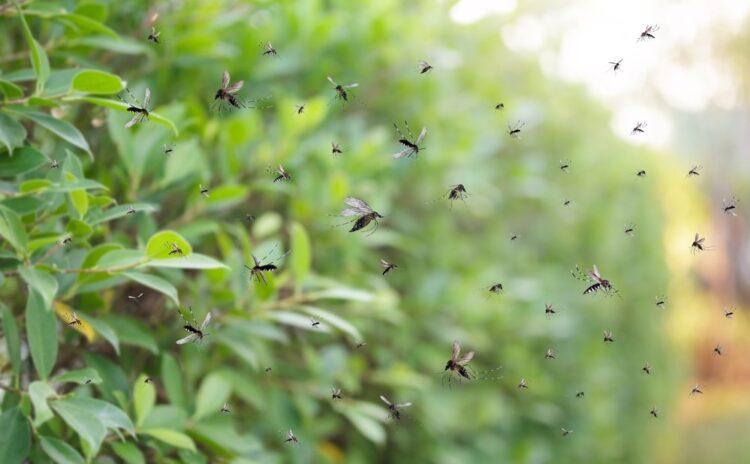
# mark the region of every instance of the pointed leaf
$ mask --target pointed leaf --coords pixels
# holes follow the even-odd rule
[[[56,318],[54,313],[45,309],[45,304],[43,298],[34,290],[29,291],[26,309],[26,325],[27,339],[32,360],[35,368],[38,374],[41,379],[46,379],[53,368],[57,357],[58,348],[57,335]]]
[[[31,436],[29,424],[27,420],[18,407],[14,407],[5,411],[0,416],[0,450],[0,463],[7,464],[19,464],[23,462],[29,454],[31,442]]]

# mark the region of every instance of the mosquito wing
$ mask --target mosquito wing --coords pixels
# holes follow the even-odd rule
[[[353,197],[346,197],[344,201],[348,206],[357,210],[362,214],[368,214],[373,212],[372,208],[364,201]]]
[[[409,407],[412,405],[412,402],[404,402],[406,403],[402,403],[395,405],[396,409],[400,409],[404,408]]]
[[[426,127],[423,127],[416,141],[415,145],[419,145],[423,140],[426,135],[427,129]]]
[[[385,267],[389,267],[391,265],[386,260],[382,259],[380,259],[381,266]]]
[[[592,269],[592,270],[587,273],[590,277],[596,281],[600,281],[601,277],[597,266],[595,264]]]
[[[124,127],[127,128],[129,128],[133,126],[138,123],[141,118],[141,114],[140,113],[136,113],[131,120],[126,123]]]
[[[340,214],[340,216],[344,217],[348,217],[360,215],[361,213],[357,210],[353,208],[345,208]]]
[[[244,81],[238,81],[231,85],[231,86],[227,87],[225,91],[230,94],[233,94],[237,92],[243,87]]]
[[[351,84],[350,84],[343,86],[343,88],[348,89],[354,88],[358,87],[359,84],[357,83],[353,83]]]
[[[206,315],[201,325],[201,331],[205,330],[205,329],[208,325],[210,322],[212,317],[212,313],[209,311]]]
[[[697,232],[695,235],[694,242],[698,243],[700,238],[699,234]]]
[[[470,362],[473,358],[475,353],[474,351],[471,351],[467,353],[462,357],[456,361],[459,365],[464,366]]]
[[[407,148],[393,155],[394,160],[395,159],[399,159],[410,155],[414,151],[410,148]]]
[[[327,76],[327,80],[334,86],[337,86],[337,83],[329,76]]]
[[[151,93],[150,88],[146,88],[144,97],[143,104],[142,104],[144,109],[147,108],[150,102],[151,97]]]
[[[222,75],[222,81],[221,88],[226,90],[229,84],[230,80],[230,76],[229,72],[225,70]]]
[[[181,339],[177,340],[176,344],[181,345],[189,343],[194,341],[198,338],[198,334],[192,333]]]
[[[452,344],[452,349],[451,360],[456,361],[460,352],[460,345],[458,341],[454,341]]]
[[[382,395],[379,396],[382,401],[389,406],[389,407],[393,405],[387,398]]]

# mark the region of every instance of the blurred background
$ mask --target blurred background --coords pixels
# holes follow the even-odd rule
[[[749,182],[750,3],[735,1],[601,1],[432,0],[351,2],[344,0],[252,1],[229,0],[115,1],[58,2],[97,17],[123,37],[119,40],[64,36],[51,27],[40,34],[62,62],[101,68],[119,74],[137,97],[149,86],[155,108],[179,125],[179,137],[152,123],[125,131],[126,115],[90,106],[66,108],[97,154],[94,163],[82,158],[87,176],[108,186],[121,203],[157,202],[160,212],[129,218],[103,233],[106,239],[137,246],[160,228],[177,229],[197,251],[222,259],[231,269],[202,272],[162,271],[200,318],[212,308],[218,322],[205,346],[176,348],[173,341],[182,335],[176,304],[152,291],[138,307],[123,302],[139,287],[123,285],[79,296],[79,310],[140,324],[120,356],[90,347],[84,361],[102,372],[101,397],[128,390],[141,372],[157,377],[158,403],[147,424],[183,430],[195,440],[201,453],[179,452],[180,460],[192,462],[396,463],[567,462],[737,463],[750,460],[750,443],[742,439],[750,422],[750,330],[746,308],[750,299]],[[347,195],[362,198],[385,217],[375,233],[350,233],[337,216]],[[219,114],[209,108],[225,69],[244,84],[240,97],[259,100],[258,108]],[[454,339],[477,353],[472,364],[479,380],[446,385],[442,375]],[[392,160],[400,145],[392,123],[406,120],[414,133],[427,126],[426,149],[415,159]],[[575,266],[599,268],[618,290],[617,296],[581,295],[587,284],[570,277]],[[243,269],[253,255],[276,257],[291,249],[267,285],[252,283]],[[414,403],[401,421],[387,420],[378,395]],[[341,83],[358,83],[347,104],[337,100],[326,75]],[[154,463],[177,457],[171,450],[145,442]],[[457,183],[465,185],[470,197],[450,204],[445,194]],[[275,184],[270,169],[282,163],[293,181]],[[709,251],[690,253],[694,233],[705,236]],[[654,40],[636,41],[646,25],[660,25]],[[5,72],[23,66],[3,48]],[[152,25],[161,33],[159,46],[145,41]],[[732,197],[739,199],[736,218],[723,210]],[[301,443],[284,446],[284,434],[291,428]],[[400,266],[381,276],[380,258]],[[46,154],[62,157],[63,147],[48,143]],[[525,123],[518,139],[507,133],[518,121]],[[648,122],[644,134],[630,134],[637,122]],[[279,55],[263,56],[265,43],[271,42]],[[333,386],[342,388],[343,400],[330,400]],[[428,61],[434,69],[420,75],[419,60]],[[615,343],[602,343],[604,330],[612,330]],[[199,195],[199,184],[211,188],[209,200]],[[503,294],[489,294],[488,288],[500,281]],[[232,406],[232,414],[218,413],[224,400]],[[621,70],[613,72],[608,62],[621,59]],[[341,144],[341,156],[331,154],[331,143]],[[545,316],[545,304],[552,304],[557,313]],[[701,176],[686,176],[698,164]],[[705,394],[689,394],[697,383]]]

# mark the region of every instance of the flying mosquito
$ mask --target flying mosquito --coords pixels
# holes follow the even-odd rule
[[[528,389],[528,387],[527,382],[525,378],[521,378],[519,383],[517,386],[518,389]]]
[[[50,162],[50,167],[51,169],[55,169],[59,168],[59,164],[58,160],[54,159]]]
[[[655,299],[655,306],[659,309],[665,309],[667,301],[666,297],[657,296]]]
[[[399,403],[400,404],[391,403],[384,395],[379,395],[380,399],[387,405],[389,412],[389,417],[397,420],[401,420],[401,409],[403,409],[411,406],[412,404],[411,402]]]
[[[591,271],[584,272],[577,266],[571,273],[573,277],[579,280],[588,282],[593,284],[586,288],[583,293],[584,295],[589,294],[593,294],[602,291],[606,294],[612,292],[616,293],[617,292],[609,280],[602,278],[596,265],[594,265]]]
[[[733,216],[737,216],[737,212],[736,212],[738,201],[734,196],[729,199],[723,199],[723,212]]]
[[[85,384],[87,385],[92,383],[93,381],[93,380],[89,378],[90,379],[86,379]]]
[[[725,318],[729,319],[733,318],[733,317],[735,313],[733,308],[727,308],[724,310],[724,314]]]
[[[635,226],[631,224],[626,224],[624,228],[624,233],[629,236],[634,236],[635,234]]]
[[[166,155],[168,155],[172,153],[173,151],[173,147],[172,145],[164,144],[163,147],[163,153]]]
[[[460,345],[458,341],[454,341],[452,345],[451,357],[447,362],[444,371],[448,371],[450,373],[454,373],[463,378],[470,380],[476,377],[476,376],[472,374],[467,365],[474,357],[474,351],[470,351],[460,357],[459,357],[461,349]]]
[[[338,143],[332,142],[331,143],[331,153],[335,156],[339,155],[343,153],[343,151],[341,147]]]
[[[267,373],[272,371],[272,367],[269,366],[265,368],[264,371],[265,372]]]
[[[545,315],[548,316],[556,314],[556,310],[554,308],[552,304],[545,303]]]
[[[611,331],[605,330],[603,333],[603,340],[605,343],[610,342],[614,342],[614,340],[613,335]]]
[[[262,54],[262,55],[267,56],[276,56],[277,54],[277,50],[272,46],[271,42],[265,42],[267,43],[263,46],[264,50]]]
[[[659,30],[659,26],[657,25],[647,25],[645,29],[640,33],[638,40],[641,41],[651,39],[655,39],[655,37],[654,33]]]
[[[127,210],[126,214],[130,215],[131,214],[135,214],[136,212],[136,210],[130,205]]]
[[[687,177],[692,177],[699,176],[702,169],[702,165],[694,165],[688,172]]]
[[[144,383],[149,384],[153,383],[153,379],[151,377],[147,377],[144,379]]]
[[[218,101],[218,103],[226,102],[228,104],[236,108],[243,108],[244,106],[237,98],[235,95],[242,87],[245,81],[238,81],[230,85],[230,75],[226,69],[222,75],[221,87],[215,92],[214,101]]]
[[[277,182],[291,181],[291,175],[286,171],[282,165],[279,165],[277,169],[273,170],[273,174],[277,176],[273,180],[274,183]]]
[[[469,195],[464,185],[462,184],[457,184],[452,186],[447,194],[447,198],[450,202],[451,208],[452,209],[453,202],[457,200],[464,201]]]
[[[159,44],[159,37],[161,33],[161,31],[157,32],[154,26],[152,26],[151,29],[151,33],[148,35],[147,40],[154,42],[155,44]]]
[[[71,236],[67,236],[61,241],[62,245],[64,245],[72,242],[72,240],[73,240]]]
[[[515,241],[520,237],[519,235],[514,233],[510,235],[510,239],[511,241]]]
[[[716,345],[713,350],[713,351],[716,355],[721,356],[723,353],[723,348],[720,346],[722,345]]]
[[[266,262],[268,258],[273,252],[275,248],[270,250],[268,254],[259,260],[253,255],[251,255],[253,261],[253,265],[252,267],[245,265],[245,268],[250,271],[251,279],[255,277],[259,283],[267,284],[265,273],[275,271],[279,268],[274,262],[278,262],[292,251],[290,250],[273,260]]]
[[[655,418],[658,418],[658,410],[654,407],[652,407],[650,411],[650,415]]]
[[[299,442],[298,438],[296,437],[291,429],[287,432],[286,438],[283,443],[290,443],[298,444]]]
[[[577,396],[575,397],[580,399],[585,397],[585,392],[583,391],[579,391],[574,395]]]
[[[493,295],[498,295],[503,293],[504,289],[502,283],[496,283],[492,284],[487,288],[487,292],[488,290],[490,296]]]
[[[545,355],[545,359],[556,359],[556,356],[553,349],[552,348],[548,348],[546,351]]]
[[[700,386],[696,384],[692,389],[691,391],[691,395],[698,394],[703,394],[703,392]]]
[[[340,99],[345,102],[348,102],[348,96],[347,90],[352,89],[358,87],[359,83],[354,83],[345,85],[336,83],[330,76],[327,76],[327,80],[333,85],[336,93],[336,97]]]
[[[568,206],[572,203],[572,200],[568,199],[565,199],[563,202],[563,206],[567,207]]]
[[[341,399],[342,399],[341,389],[339,388],[334,387],[330,390],[332,390],[331,397],[332,400]]]
[[[562,436],[566,436],[574,432],[572,431],[574,430],[569,430],[564,428],[561,428],[561,432]]]
[[[70,321],[66,323],[70,326],[75,325],[76,325],[80,327],[82,324],[81,320],[78,318],[77,314],[74,310],[70,315]]]
[[[709,248],[704,242],[705,242],[705,237],[701,237],[697,232],[691,245],[691,251],[694,255],[696,252],[700,252],[705,250]]]
[[[206,315],[199,329],[194,318],[192,308],[189,306],[189,311],[192,322],[187,319],[183,313],[183,311],[179,311],[181,316],[185,322],[183,327],[189,334],[181,339],[177,340],[176,344],[181,345],[197,341],[202,341],[205,336],[209,335],[205,331],[211,319],[212,315],[210,311]]]
[[[148,119],[150,112],[149,107],[151,96],[151,92],[149,88],[146,88],[142,104],[138,102],[129,90],[125,88],[125,92],[130,101],[126,100],[123,93],[117,96],[127,105],[126,111],[133,114],[132,119],[125,124],[124,128],[129,128]]]
[[[353,222],[353,225],[349,232],[355,232],[363,229],[371,223],[375,223],[375,227],[370,234],[374,233],[379,224],[378,219],[384,218],[381,214],[373,210],[365,201],[352,197],[346,197],[344,202],[347,206],[339,215],[343,217],[349,217],[358,216],[355,220],[347,222],[348,223]]]
[[[560,160],[559,165],[560,172],[561,171],[565,173],[568,173],[571,166],[571,161],[566,159],[567,160]]]
[[[505,109],[505,103],[501,102],[495,105],[495,109],[499,111]]]
[[[646,172],[645,170],[640,170],[635,174],[639,177],[645,177],[647,173]]]
[[[399,137],[398,142],[406,148],[393,155],[393,159],[400,159],[400,158],[417,156],[421,150],[426,149],[420,146],[426,135],[427,128],[423,127],[418,137],[414,140],[409,128],[408,123],[404,120],[405,129],[408,134],[408,138],[401,131],[396,123],[393,124]]]
[[[137,304],[141,302],[145,293],[142,292],[137,295],[128,295],[127,298]]]
[[[170,256],[179,255],[177,256],[182,256],[184,255],[184,251],[174,242],[173,242],[168,246],[170,246],[170,250],[168,254]]]
[[[633,135],[645,133],[645,128],[647,127],[647,123],[645,122],[638,122],[631,131],[631,135]]]
[[[311,326],[312,328],[316,328],[316,329],[320,327],[321,322],[313,318],[310,318]]]
[[[641,369],[645,374],[650,375],[652,371],[651,370],[651,366],[647,361]]]
[[[296,112],[298,115],[303,113],[305,109],[305,104],[301,104],[303,105],[295,105],[296,109]]]
[[[525,122],[517,121],[516,122],[512,124],[507,126],[508,128],[508,135],[513,138],[520,138],[520,135],[523,128],[525,126]]]
[[[221,413],[227,414],[231,412],[228,403],[225,402],[221,408]]]
[[[424,60],[420,60],[419,65],[420,74],[424,74],[432,70],[434,68],[431,64]]]
[[[256,217],[255,216],[250,214],[246,214],[244,220],[249,223],[253,223],[256,219]]]
[[[201,185],[203,184],[199,184],[199,191],[202,196],[206,198],[209,198],[209,191],[208,187],[205,187]]]
[[[620,59],[617,61],[612,61],[608,62],[611,66],[611,70],[614,72],[616,72],[620,70],[623,60],[624,59]]]
[[[380,264],[384,269],[382,273],[382,275],[386,275],[390,271],[398,269],[398,265],[389,262],[384,259],[380,258]]]

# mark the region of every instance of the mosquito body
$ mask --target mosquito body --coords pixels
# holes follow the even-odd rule
[[[72,240],[73,240],[71,236],[66,236],[61,242],[62,245],[65,245],[72,242]]]
[[[655,37],[654,33],[659,30],[659,26],[657,25],[647,25],[645,29],[641,32],[639,36],[638,41],[642,41],[646,40],[655,39]]]
[[[457,184],[452,186],[446,196],[450,203],[452,209],[453,202],[457,200],[464,201],[469,195],[464,185],[462,184]]]
[[[340,399],[338,400],[342,399],[341,389],[339,388],[334,387],[333,389],[332,387],[331,399],[333,400]]]
[[[573,432],[572,430],[564,429],[566,428],[561,428],[561,433],[563,437],[567,436]]]
[[[199,184],[199,191],[201,195],[205,198],[209,198],[209,196],[210,196],[208,187],[205,187],[201,185],[203,184]]]
[[[278,270],[278,266],[273,262],[280,260],[287,255],[291,251],[288,251],[276,259],[266,262],[266,260],[274,250],[272,249],[268,254],[259,260],[253,255],[251,255],[253,262],[253,267],[245,265],[245,268],[249,270],[251,280],[254,276],[259,283],[267,284],[266,275],[267,272],[272,272]]]
[[[629,236],[634,236],[635,234],[635,226],[631,224],[626,224],[623,231],[624,231],[625,234]]]
[[[601,277],[597,266],[595,264],[591,270],[584,273],[577,265],[575,271],[572,272],[573,277],[579,280],[593,282],[593,283],[583,291],[583,295],[594,294],[600,291],[606,294],[616,291],[610,281]]]
[[[148,35],[147,40],[154,42],[155,44],[159,44],[159,37],[161,33],[160,30],[158,33],[155,28],[152,25],[151,29],[151,33]]]
[[[654,407],[653,406],[650,410],[649,414],[654,418],[658,418],[659,413],[657,409]]]
[[[567,160],[560,160],[559,165],[559,169],[564,173],[568,173],[571,166],[571,161],[566,159]]]
[[[545,359],[556,359],[556,356],[553,349],[552,348],[548,348],[545,354]]]
[[[382,275],[386,275],[390,271],[398,269],[398,265],[389,262],[383,259],[380,259],[380,264],[383,269]]]
[[[703,392],[700,386],[701,385],[696,385],[692,388],[691,393],[691,395],[699,394],[703,394]]]
[[[655,306],[659,309],[665,309],[666,307],[667,301],[666,297],[656,297],[655,302]]]
[[[728,308],[724,310],[724,314],[725,318],[730,319],[732,319],[734,315],[734,309],[732,308]]]
[[[230,413],[231,411],[229,407],[228,403],[225,402],[221,408],[220,412],[226,414]]]
[[[151,377],[147,377],[144,379],[144,383],[149,384],[153,383],[153,379]]]
[[[723,213],[733,216],[737,216],[737,205],[739,201],[734,196],[729,199],[723,199]]]
[[[273,171],[276,176],[273,181],[274,183],[276,182],[291,181],[291,177],[289,173],[286,171],[282,165],[279,165],[277,169]]]
[[[431,64],[424,60],[420,60],[419,65],[419,72],[420,74],[424,74],[432,70],[434,68]]]
[[[305,109],[305,104],[301,104],[303,105],[295,105],[296,109],[296,113],[299,115],[303,113]]]
[[[74,310],[70,315],[70,321],[67,322],[67,325],[71,326],[75,325],[80,327],[82,324],[81,320],[78,318],[77,314]]]
[[[421,145],[426,135],[427,128],[423,127],[418,137],[414,139],[411,133],[408,124],[405,120],[404,124],[408,137],[401,131],[396,123],[393,124],[399,137],[398,142],[405,148],[393,155],[394,160],[406,157],[414,157],[418,155],[420,151],[425,149]]]
[[[505,103],[499,102],[501,103],[496,104],[495,107],[496,110],[501,111],[505,109]]]
[[[451,357],[447,362],[444,371],[456,374],[460,377],[470,380],[476,377],[469,371],[468,364],[473,358],[475,353],[471,351],[462,356],[460,354],[461,347],[458,341],[453,341],[452,348]]]
[[[331,145],[331,153],[335,156],[339,155],[343,153],[343,151],[339,144],[332,142]]]
[[[327,80],[333,85],[336,93],[336,97],[340,99],[345,102],[348,102],[349,95],[347,91],[348,90],[358,87],[359,83],[354,83],[345,85],[337,83],[329,76],[327,76]]]
[[[641,370],[646,374],[649,375],[651,374],[651,366],[647,361],[642,368]]]
[[[704,251],[709,248],[705,243],[705,237],[701,237],[697,232],[691,245],[691,251],[693,254]]]
[[[243,87],[244,81],[238,81],[230,85],[230,76],[229,72],[225,70],[222,75],[221,87],[215,92],[214,101],[218,101],[220,103],[224,102],[236,108],[243,108],[244,106],[237,98],[235,94]]]
[[[700,165],[694,165],[688,172],[687,176],[689,177],[693,177],[700,176],[700,171],[702,170],[702,166]]]
[[[316,329],[320,327],[321,322],[313,318],[310,319],[311,325],[311,327]]]
[[[722,349],[721,345],[716,345],[713,350],[714,354],[721,356],[723,353],[723,347]]]
[[[170,250],[168,254],[170,256],[175,256],[175,255],[179,256],[183,256],[184,252],[176,243],[172,242],[170,245]]]
[[[525,378],[521,378],[519,383],[517,386],[518,389],[528,389],[528,385],[526,380]]]
[[[168,155],[172,153],[173,152],[173,148],[171,145],[165,144],[163,146],[163,153],[166,155]]]
[[[129,128],[148,119],[150,114],[149,106],[151,98],[151,92],[149,88],[146,88],[142,104],[141,102],[140,104],[132,95],[128,89],[124,89],[131,101],[124,100],[122,94],[118,97],[129,106],[125,110],[134,116],[125,124],[124,128]]]
[[[358,349],[361,348],[367,345],[367,343],[363,341],[359,341],[361,342],[357,342],[355,346],[357,350]]]
[[[611,67],[611,70],[614,72],[618,72],[620,69],[622,65],[623,59],[619,59],[618,61],[612,61],[608,62]]]
[[[189,306],[189,311],[192,321],[189,321],[180,311],[180,315],[184,318],[185,323],[183,327],[189,334],[181,339],[177,340],[176,344],[181,345],[198,341],[202,341],[204,337],[208,335],[205,331],[213,316],[209,310],[200,326],[198,327],[193,316],[192,308]]]
[[[488,293],[489,292],[490,296],[493,295],[498,295],[503,293],[504,289],[502,283],[497,283],[490,285],[487,289]]]
[[[579,391],[575,394],[576,398],[577,398],[581,399],[585,397],[585,392],[583,391]]]
[[[376,231],[379,223],[378,220],[384,218],[381,214],[373,210],[365,201],[352,197],[347,197],[344,201],[347,206],[339,215],[343,217],[357,217],[353,221],[353,225],[349,232],[355,232],[363,229],[371,223],[375,223],[375,228],[370,234]]]
[[[614,342],[614,340],[613,335],[611,331],[605,330],[603,333],[603,340],[605,343],[610,342]]]
[[[298,444],[299,442],[298,438],[294,435],[293,431],[290,429],[287,433],[286,438],[283,443],[289,443]]]
[[[513,138],[520,138],[520,135],[524,126],[525,126],[525,122],[517,121],[516,122],[510,125],[508,125],[508,135]]]
[[[400,404],[392,403],[384,396],[380,394],[380,399],[387,405],[389,412],[389,417],[397,420],[401,420],[401,410],[405,408],[409,407],[413,404],[411,402],[399,403]]]
[[[136,211],[132,206],[129,206],[127,211],[126,214],[131,215],[136,213]]]
[[[638,122],[631,131],[631,135],[636,135],[645,133],[645,128],[647,127],[647,123],[645,122]]]
[[[640,170],[635,174],[639,177],[645,177],[647,173],[646,172],[645,170]]]
[[[552,304],[545,303],[545,314],[546,316],[550,316],[556,314],[556,310],[554,308]]]
[[[266,42],[266,43],[263,48],[265,49],[262,53],[263,56],[276,56],[277,54],[277,50],[272,46],[271,42]]]
[[[59,164],[58,160],[54,159],[50,162],[50,167],[51,169],[55,169],[59,168]]]

